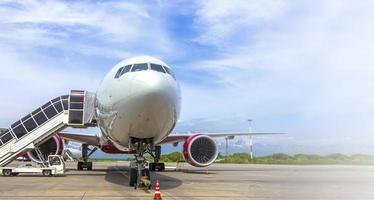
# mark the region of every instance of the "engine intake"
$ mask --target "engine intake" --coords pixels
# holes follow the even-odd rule
[[[38,147],[44,158],[46,160],[49,155],[62,155],[64,148],[64,143],[62,139],[58,134],[54,134],[51,138],[45,141],[45,142],[38,146]],[[31,150],[27,152],[27,156],[33,161],[38,163],[42,163],[42,162],[35,151],[36,150]]]
[[[205,167],[210,165],[216,160],[218,153],[218,149],[216,144],[214,140],[208,136],[206,135],[193,135],[188,138],[185,142],[183,146],[183,154],[186,161],[187,162],[192,165],[198,167]]]

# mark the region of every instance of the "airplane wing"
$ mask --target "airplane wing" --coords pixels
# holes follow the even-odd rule
[[[99,146],[100,142],[100,138],[95,135],[91,135],[75,133],[63,132],[59,132],[61,133],[58,133],[63,139],[76,142],[88,144],[88,145]],[[200,134],[209,136],[213,138],[220,138],[229,137],[229,139],[233,139],[236,136],[249,136],[270,135],[276,135],[285,134],[283,133],[265,133],[245,132],[234,132],[230,133],[197,133]],[[195,134],[172,134],[174,135],[170,135],[163,140],[160,144],[173,143],[184,141],[189,137]]]
[[[95,146],[99,146],[100,142],[100,140],[98,136],[94,135],[83,134],[77,133],[63,132],[58,133],[58,135],[62,138],[69,141],[73,141],[86,144]]]
[[[233,139],[236,136],[249,136],[268,135],[275,135],[286,134],[284,133],[264,133],[246,132],[234,132],[230,133],[197,133],[200,134],[209,136],[213,138],[220,138],[229,137],[229,139]],[[180,142],[185,140],[192,135],[195,135],[193,134],[173,134],[175,135],[170,135],[159,144],[174,143]]]

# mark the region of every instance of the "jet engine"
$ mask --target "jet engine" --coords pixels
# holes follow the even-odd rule
[[[183,154],[186,161],[187,162],[192,165],[196,167],[204,167],[208,166],[213,163],[216,159],[218,154],[218,149],[216,144],[214,140],[208,136],[206,135],[202,135],[196,134],[198,135],[193,135],[188,138],[185,142],[183,146]]]
[[[50,155],[62,155],[64,151],[64,142],[62,138],[57,134],[54,134],[51,138],[47,140],[43,143],[40,145],[38,147],[42,155],[43,159],[47,160],[47,157]],[[42,162],[35,150],[32,150],[27,152],[27,156],[33,161],[39,163],[41,163]]]

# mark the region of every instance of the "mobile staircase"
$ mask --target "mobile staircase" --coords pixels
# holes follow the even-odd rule
[[[21,153],[35,148],[47,140],[55,133],[67,127],[80,128],[85,128],[91,126],[95,126],[94,111],[95,94],[86,91],[76,90],[71,90],[69,95],[60,96],[48,102],[31,113],[27,115],[11,125],[8,129],[3,130],[0,134],[0,167],[5,166],[15,159]]]

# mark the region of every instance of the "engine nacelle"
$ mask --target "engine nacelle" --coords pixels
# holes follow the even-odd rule
[[[198,167],[205,167],[211,165],[216,159],[218,155],[218,149],[216,144],[214,140],[208,136],[206,135],[202,135],[196,134],[198,135],[193,135],[188,138],[185,142],[183,146],[183,154],[186,161],[187,162],[192,165]]]
[[[44,158],[45,160],[50,155],[62,155],[64,151],[64,142],[62,138],[57,134],[54,134],[53,136],[42,144],[38,146],[38,147]],[[41,163],[41,161],[37,154],[36,154],[35,150],[32,150],[27,152],[27,156],[33,161],[39,163]]]

